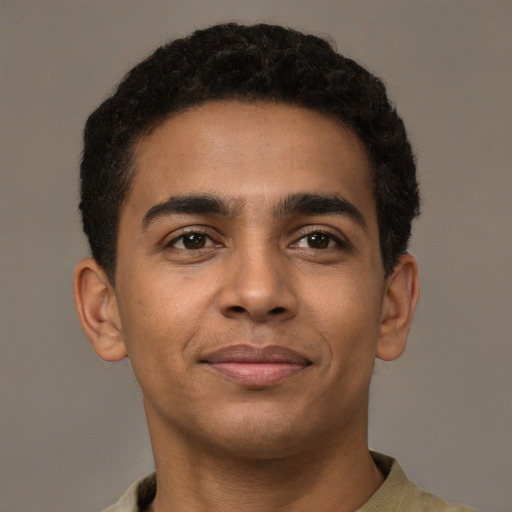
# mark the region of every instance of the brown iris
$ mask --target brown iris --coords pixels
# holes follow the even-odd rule
[[[199,249],[204,247],[206,242],[206,237],[199,233],[190,233],[183,236],[183,246],[187,249]]]
[[[330,240],[330,236],[320,233],[309,234],[307,238],[308,246],[315,249],[323,249],[328,248]]]

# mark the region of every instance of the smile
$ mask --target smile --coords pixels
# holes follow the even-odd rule
[[[209,354],[202,362],[211,370],[230,380],[234,381],[240,384],[252,387],[264,387],[274,385],[286,379],[296,375],[311,365],[310,361],[296,352],[288,348],[274,345],[263,347],[256,347],[249,345],[233,345],[216,350]]]

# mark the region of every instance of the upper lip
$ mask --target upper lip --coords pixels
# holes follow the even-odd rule
[[[213,364],[218,363],[270,363],[293,364],[305,366],[311,364],[310,360],[292,349],[278,345],[269,345],[261,347],[245,344],[239,344],[222,347],[211,352],[204,358],[202,362]]]

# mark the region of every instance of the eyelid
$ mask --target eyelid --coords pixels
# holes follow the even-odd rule
[[[345,236],[337,230],[331,229],[325,227],[315,226],[309,226],[304,228],[300,231],[299,236],[295,238],[291,245],[292,247],[305,238],[310,235],[315,234],[321,234],[330,237],[339,247],[344,248],[348,248],[352,246],[352,245],[346,236]]]
[[[218,237],[212,234],[212,230],[207,228],[203,226],[188,226],[183,228],[182,228],[175,231],[164,238],[161,245],[164,248],[173,248],[173,244],[174,244],[188,235],[193,234],[197,234],[205,237],[213,242],[213,244],[207,247],[205,247],[206,249],[214,246],[218,246],[223,245],[218,242]],[[177,248],[175,249],[182,250],[186,250],[188,249]]]
[[[200,225],[194,226],[193,225],[177,229],[171,233],[164,237],[160,245],[164,249],[171,248],[181,239],[190,234],[198,234],[205,237],[212,242],[206,247],[196,249],[196,250],[207,249],[214,247],[220,247],[224,245],[223,236],[212,228]],[[298,229],[289,247],[296,247],[300,241],[310,235],[318,233],[327,236],[336,243],[337,247],[330,247],[324,250],[330,249],[334,250],[338,248],[344,249],[348,249],[353,246],[347,237],[337,229],[315,225],[308,225]],[[178,250],[183,250],[190,251],[190,249],[176,248]]]

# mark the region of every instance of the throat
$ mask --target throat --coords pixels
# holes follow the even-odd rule
[[[325,459],[287,459],[251,461],[241,461],[214,465],[209,471],[204,467],[191,468],[176,479],[166,472],[158,473],[158,485],[155,478],[146,482],[141,488],[139,496],[139,510],[153,512],[187,512],[191,510],[199,510],[207,512],[224,512],[229,509],[241,512],[305,512],[315,510],[326,512],[350,512],[359,508],[371,497],[384,481],[384,476],[374,463],[368,450],[365,455],[356,461],[348,459],[337,464],[325,464]]]

